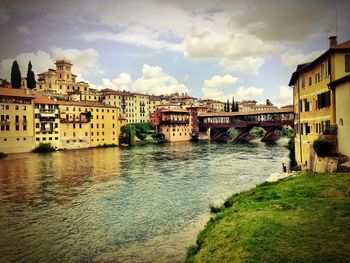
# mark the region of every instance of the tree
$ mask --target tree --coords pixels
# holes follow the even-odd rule
[[[229,112],[230,110],[230,103],[228,98],[227,101],[227,108],[226,112]]]
[[[234,112],[236,111],[235,108],[236,105],[234,100],[234,96],[233,95],[232,100],[231,111]]]
[[[11,86],[14,88],[20,88],[21,86],[21,75],[20,71],[19,66],[16,60],[15,60],[12,65],[11,72]]]
[[[27,79],[27,87],[30,89],[32,89],[36,87],[36,83],[34,71],[33,73],[32,69],[32,65],[30,60],[28,64]]]
[[[237,101],[235,104],[235,111],[238,112],[239,112],[239,106]]]

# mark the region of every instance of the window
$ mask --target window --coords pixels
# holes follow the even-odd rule
[[[302,76],[302,88],[305,88],[305,76]]]
[[[340,118],[339,121],[339,126],[343,126],[343,118]]]
[[[350,72],[350,54],[346,54],[345,57],[345,72]]]
[[[19,106],[17,105],[15,105],[15,110],[19,110]]]
[[[317,109],[320,109],[328,107],[331,105],[330,95],[330,91],[323,93],[317,95]]]
[[[313,85],[312,84],[312,77],[309,77],[309,86]]]

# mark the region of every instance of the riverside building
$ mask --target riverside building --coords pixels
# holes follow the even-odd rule
[[[35,141],[35,147],[39,146],[40,143],[50,143],[53,148],[57,149],[61,148],[59,137],[59,103],[56,101],[45,96],[35,96],[34,103],[34,111]]]
[[[151,124],[155,126],[158,133],[162,133],[165,139],[170,142],[183,141],[187,141],[191,140],[192,129],[191,126],[192,125],[190,112],[184,109],[157,109],[151,119]]]
[[[295,155],[297,163],[302,166],[309,169],[312,161],[315,155],[313,151],[313,143],[316,139],[325,138],[335,141],[338,136],[338,151],[344,151],[349,157],[349,152],[348,145],[350,144],[349,125],[343,120],[348,120],[350,112],[349,107],[350,103],[349,88],[347,83],[350,72],[350,41],[339,44],[337,44],[337,37],[329,37],[330,45],[328,50],[316,59],[310,62],[298,65],[297,69],[292,75],[289,84],[293,89],[293,93],[295,120]],[[337,130],[342,131],[337,136]],[[337,111],[339,116],[337,119]],[[336,95],[337,91],[339,96]]]
[[[23,89],[0,88],[0,152],[8,153],[27,152],[31,151],[34,147],[34,134],[33,121],[34,105],[33,101],[35,97],[28,94]]]

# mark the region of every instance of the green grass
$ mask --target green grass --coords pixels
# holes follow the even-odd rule
[[[304,173],[299,176],[285,179],[275,183],[264,183],[249,191],[233,195],[222,206],[223,210],[211,218],[207,224],[206,228],[199,233],[196,244],[188,248],[186,262],[349,262],[350,256],[350,174],[322,174]]]

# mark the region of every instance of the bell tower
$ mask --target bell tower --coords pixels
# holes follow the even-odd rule
[[[58,59],[55,64],[56,66],[56,79],[59,81],[64,81],[68,82],[72,81],[72,77],[71,68],[72,64],[68,60],[64,59]]]

